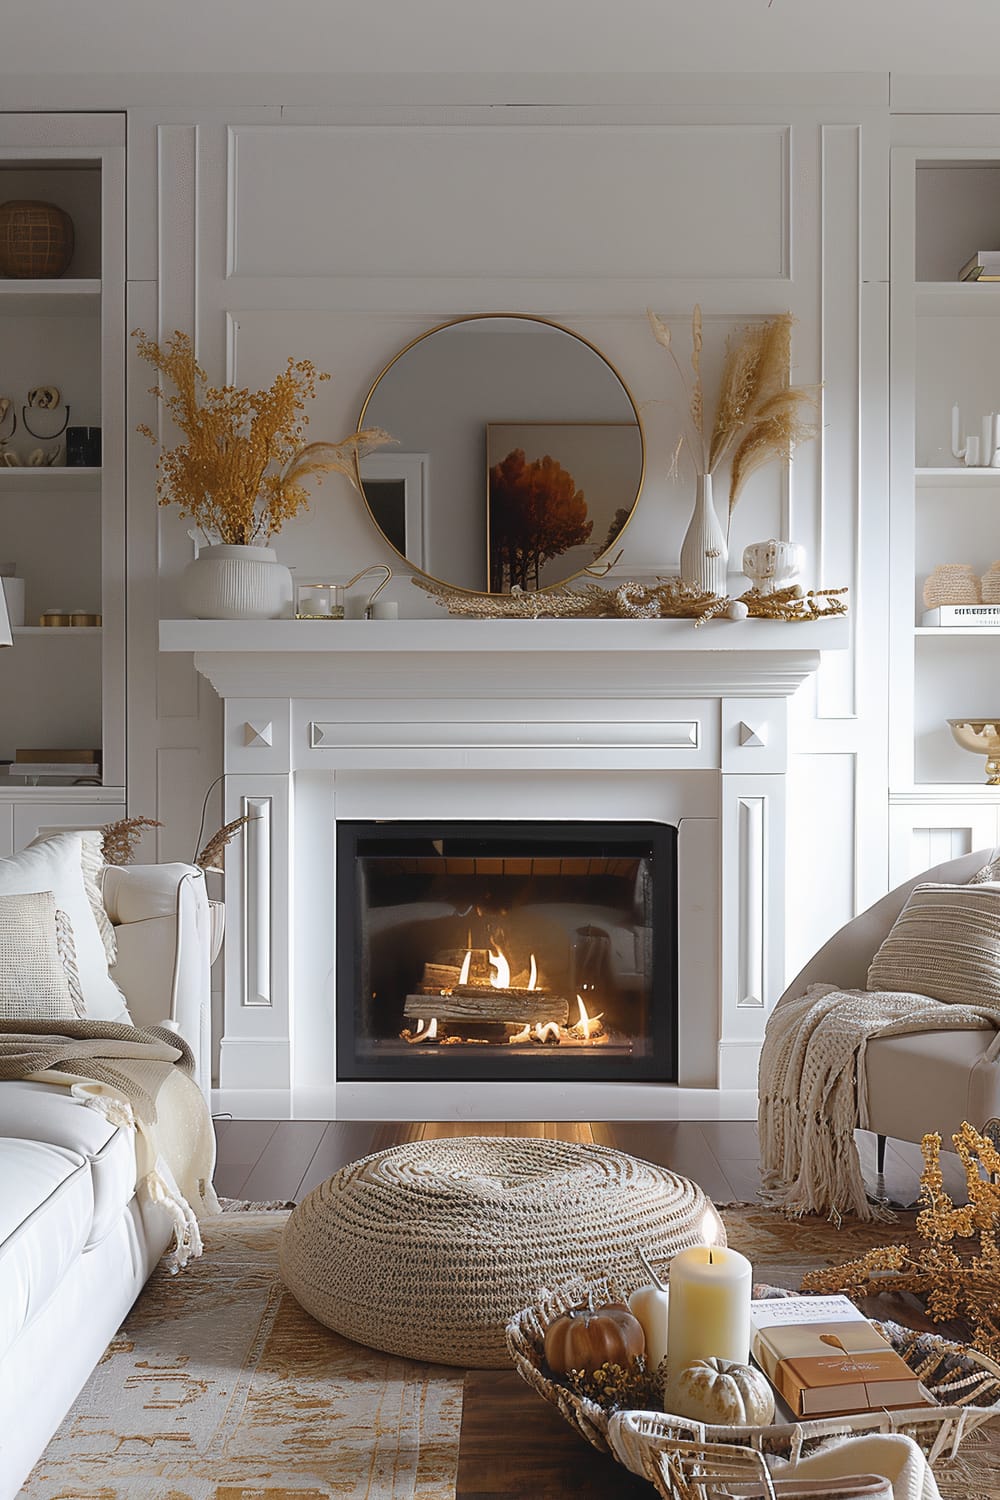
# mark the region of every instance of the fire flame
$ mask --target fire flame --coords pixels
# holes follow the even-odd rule
[[[498,951],[495,955],[491,949],[488,954],[489,964],[496,972],[490,976],[490,985],[499,989],[511,988],[511,980],[510,965],[503,953]]]
[[[550,1036],[558,1039],[560,1035],[560,1028],[557,1022],[553,1021],[548,1021],[544,1023],[536,1023],[534,1030],[534,1034],[540,1041],[544,1041]]]
[[[592,1032],[596,1029],[604,1013],[591,1017],[588,1012],[580,995],[577,993],[577,998],[580,1015],[579,1020],[572,1029],[581,1031],[584,1038],[588,1040]]]
[[[510,1036],[508,1040],[509,1044],[518,1044],[526,1042],[530,1039],[531,1033],[530,1023],[526,1023],[522,1030]]]
[[[472,950],[470,949],[466,952],[459,976],[459,984],[465,986],[468,982],[472,958]]]
[[[414,1041],[418,1040],[425,1041],[432,1040],[437,1037],[437,1029],[438,1025],[437,1018],[435,1017],[430,1020],[425,1031],[425,1024],[423,1020],[419,1018],[417,1028],[414,1034]]]
[[[537,986],[537,967],[535,955],[532,953],[530,957],[530,972],[528,985],[527,987],[529,991],[534,991]]]

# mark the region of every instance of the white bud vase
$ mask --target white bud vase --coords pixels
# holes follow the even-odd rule
[[[706,593],[725,596],[727,591],[728,546],[714,507],[712,495],[712,475],[699,473],[696,477],[696,494],[694,511],[682,544],[680,555],[680,576],[682,581],[692,585]]]
[[[293,592],[291,574],[288,568],[278,562],[275,551],[271,548],[236,544],[217,544],[201,548],[197,556],[187,567],[181,581],[181,596],[184,606],[192,617],[203,619],[273,619],[290,615]]]

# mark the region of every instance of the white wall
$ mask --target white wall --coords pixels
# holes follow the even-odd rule
[[[828,103],[732,107],[718,78],[712,104],[671,108],[345,108],[152,107],[130,111],[130,325],[161,333],[190,328],[212,376],[266,385],[291,353],[334,373],[312,408],[312,435],[341,435],[352,428],[373,378],[401,346],[447,317],[503,309],[551,317],[591,339],[621,373],[642,411],[648,445],[645,489],[617,573],[623,578],[673,571],[694,497],[690,468],[677,483],[666,477],[680,419],[668,360],[649,332],[646,307],[672,318],[683,350],[693,303],[704,307],[707,366],[717,368],[726,334],[745,318],[789,309],[795,314],[794,377],[823,385],[823,439],[801,448],[788,474],[775,464],[756,475],[735,513],[731,550],[768,535],[791,536],[808,547],[807,584],[850,585],[856,611],[854,647],[825,661],[819,680],[792,703],[800,811],[788,852],[791,889],[816,889],[814,801],[833,786],[842,813],[822,820],[824,901],[802,904],[790,925],[796,961],[885,885],[884,681],[879,589],[857,596],[862,562],[875,571],[884,536],[885,180],[885,112],[856,102],[864,85],[827,83]],[[193,841],[202,797],[218,768],[218,711],[190,666],[155,653],[155,619],[176,613],[175,587],[190,546],[174,515],[151,508],[151,454],[136,444],[131,479],[133,570],[144,585],[132,595],[130,798],[133,810],[164,819],[163,851],[177,855]],[[366,563],[396,560],[345,483],[323,485],[309,516],[290,523],[279,539],[282,559],[308,573],[345,577]],[[440,612],[398,572],[391,586],[404,615]],[[149,371],[131,361],[135,417],[145,415]],[[517,199],[517,211],[488,214],[492,186]]]

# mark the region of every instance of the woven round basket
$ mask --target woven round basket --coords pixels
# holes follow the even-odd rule
[[[69,266],[74,251],[74,226],[70,215],[53,203],[29,200],[10,200],[0,205],[0,274],[6,277],[25,279],[48,279],[60,277]]]
[[[345,1167],[306,1197],[290,1216],[281,1241],[280,1266],[284,1282],[304,1308],[324,1324],[361,1343],[417,1360],[499,1369],[509,1364],[504,1328],[512,1315],[556,1286],[581,1276],[591,1280],[610,1272],[627,1292],[649,1280],[635,1252],[641,1245],[655,1261],[665,1261],[682,1248],[701,1243],[725,1243],[725,1230],[709,1199],[695,1184],[665,1169],[608,1148],[532,1138],[459,1138],[411,1143],[372,1155]]]

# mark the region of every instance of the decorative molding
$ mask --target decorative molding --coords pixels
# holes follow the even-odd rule
[[[761,1008],[764,1004],[764,947],[766,894],[765,869],[764,797],[739,796],[738,803],[739,936],[737,1006],[741,1008]]]
[[[409,721],[309,722],[310,748],[405,748],[409,749],[505,747],[515,749],[697,749],[700,742],[700,723],[696,720],[668,722],[577,721],[531,720],[528,724],[501,718],[475,722],[450,720],[447,725]]]
[[[739,726],[739,738],[741,747],[765,747],[768,742],[768,732],[766,724],[753,726],[742,720]]]
[[[272,908],[272,857],[271,840],[273,799],[269,796],[243,796],[240,812],[251,820],[243,828],[243,983],[242,1004],[246,1007],[271,1007],[273,1002],[271,936]]]
[[[269,721],[261,723],[255,723],[248,720],[244,725],[244,746],[249,747],[271,747],[273,743],[273,722]]]

